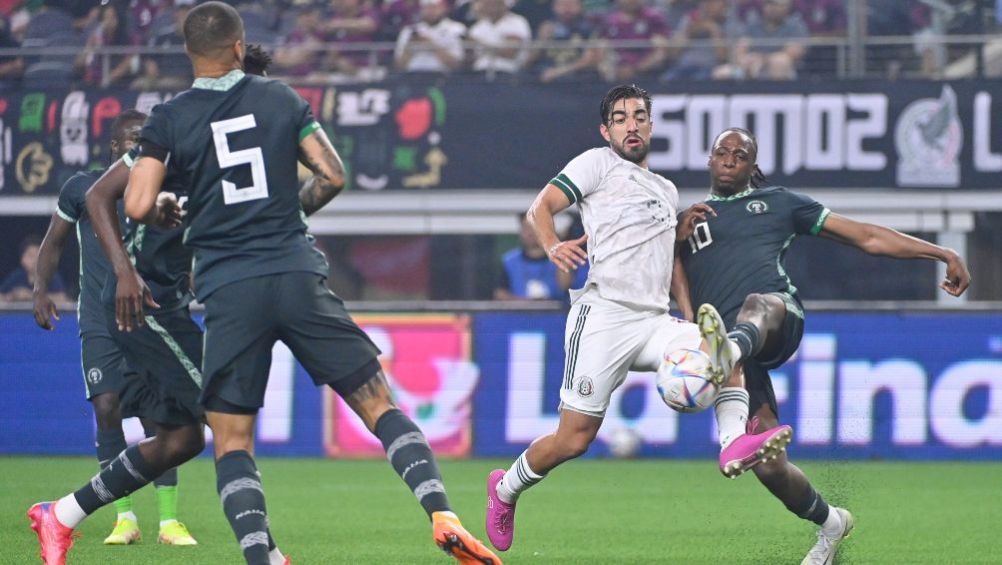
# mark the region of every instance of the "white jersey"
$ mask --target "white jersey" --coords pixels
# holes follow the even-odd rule
[[[579,205],[586,234],[590,267],[588,279],[583,289],[572,293],[572,300],[576,300],[592,287],[605,299],[627,304],[645,310],[667,311],[674,255],[676,217],[679,203],[678,191],[674,184],[663,177],[622,158],[608,146],[589,150],[574,158],[551,183],[561,189],[572,202]]]

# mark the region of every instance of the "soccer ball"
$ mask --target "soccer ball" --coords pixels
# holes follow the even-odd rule
[[[710,372],[710,358],[700,350],[680,349],[666,355],[657,373],[656,384],[664,402],[671,408],[681,413],[693,413],[701,411],[712,405],[719,391],[719,386],[706,379]]]
[[[643,442],[640,436],[634,429],[627,427],[619,427],[612,431],[607,440],[608,447],[611,455],[616,458],[631,458],[636,456],[639,452]]]

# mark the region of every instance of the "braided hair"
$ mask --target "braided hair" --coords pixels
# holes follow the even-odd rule
[[[714,149],[722,137],[730,133],[738,133],[745,137],[749,140],[753,156],[753,160],[757,158],[758,147],[757,140],[753,134],[747,129],[736,127],[732,127],[725,130],[718,135],[714,141]],[[756,189],[764,186],[767,181],[766,177],[756,162],[753,166],[750,182],[751,186]]]
[[[271,56],[263,49],[261,45],[252,44],[247,46],[243,63],[245,72],[251,74],[261,76],[267,76],[267,70],[272,62]]]

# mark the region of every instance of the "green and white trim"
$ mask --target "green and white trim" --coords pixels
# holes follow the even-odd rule
[[[65,212],[60,208],[57,207],[56,212],[59,217],[65,221],[69,223],[73,223],[73,224],[77,223],[78,219],[71,216]]]
[[[321,129],[321,125],[316,121],[314,121],[302,128],[299,133],[298,137],[298,141],[301,142],[305,138],[317,130]]]
[[[191,88],[219,91],[228,91],[246,76],[243,70],[235,69],[220,77],[216,78],[201,77],[194,80]]]
[[[565,174],[561,173],[551,180],[550,183],[559,188],[567,197],[571,204],[579,203],[583,198],[579,189]]]
[[[831,213],[831,212],[828,208],[824,208],[818,217],[814,225],[810,231],[811,235],[818,235],[823,228],[825,222]]]
[[[750,188],[734,195],[728,196],[722,196],[714,194],[711,192],[708,197],[706,201],[731,201],[746,197],[750,195],[756,189]]]
[[[150,316],[145,316],[144,318],[148,326],[156,332],[161,338],[175,356],[185,370],[198,387],[202,388],[202,376],[199,370],[185,353],[178,343],[174,339],[165,328],[158,323],[154,317]]]

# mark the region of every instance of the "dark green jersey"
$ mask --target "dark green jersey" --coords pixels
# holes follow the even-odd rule
[[[62,187],[58,198],[57,213],[65,221],[75,223],[80,253],[80,291],[78,303],[78,316],[81,335],[94,333],[106,334],[104,311],[101,305],[101,293],[107,277],[112,269],[96,236],[85,205],[85,193],[100,177],[105,171],[89,171],[76,173]],[[124,222],[124,213],[120,203],[118,209],[119,222]]]
[[[136,270],[149,287],[153,298],[160,306],[157,312],[168,311],[187,306],[192,298],[190,279],[192,264],[192,252],[183,243],[183,227],[166,230],[128,220],[124,232],[124,243]],[[182,204],[186,199],[186,191],[182,180],[169,164],[162,191],[173,193]],[[102,299],[107,304],[114,304],[117,280],[113,273],[109,276]],[[122,159],[131,168],[137,153],[135,149]],[[155,311],[147,307],[147,313]]]
[[[219,79],[196,79],[193,88],[154,108],[141,134],[142,155],[150,155],[153,147],[184,179],[189,188],[188,225],[184,242],[195,250],[195,291],[200,301],[222,286],[247,278],[293,271],[308,271],[327,276],[327,262],[307,237],[307,227],[298,196],[298,149],[300,140],[319,127],[307,103],[285,83],[234,71]]]
[[[797,291],[786,274],[783,264],[785,253],[796,236],[806,234],[817,235],[830,211],[809,197],[792,192],[781,186],[745,191],[730,198],[711,197],[706,201],[717,213],[698,225],[692,237],[680,246],[680,254],[688,279],[694,307],[707,302],[717,308],[729,328],[733,323],[747,295],[757,293],[784,292],[796,298]]]

